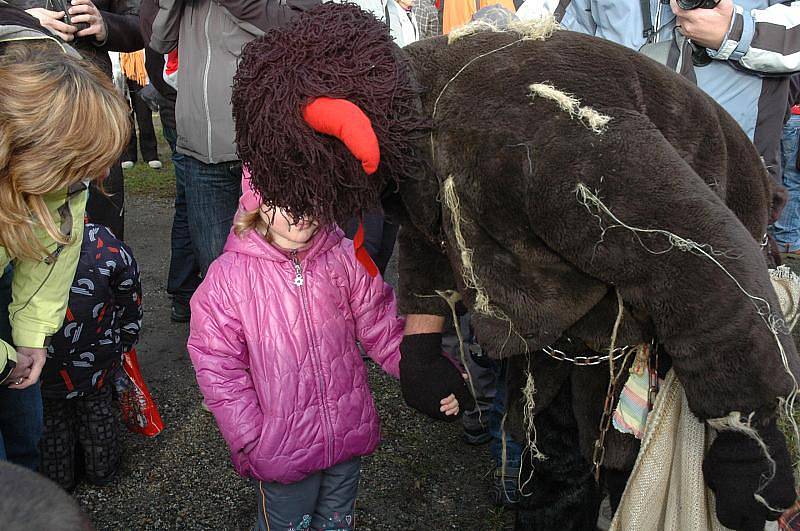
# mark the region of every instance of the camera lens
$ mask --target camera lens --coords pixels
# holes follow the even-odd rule
[[[715,7],[719,0],[677,0],[677,3],[680,8],[684,10],[691,10],[699,8],[712,9]]]

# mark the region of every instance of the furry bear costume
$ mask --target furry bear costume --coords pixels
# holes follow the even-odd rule
[[[569,358],[605,356],[616,347],[655,343],[661,362],[674,368],[696,417],[722,428],[703,465],[707,482],[716,495],[719,521],[734,529],[757,529],[794,501],[794,487],[785,440],[776,427],[779,399],[793,398],[799,362],[793,341],[786,332],[766,268],[764,244],[769,212],[779,197],[754,147],[729,115],[693,85],[649,59],[607,41],[557,29],[551,20],[500,31],[471,27],[457,35],[420,41],[402,50],[392,48],[381,24],[351,5],[324,5],[310,10],[285,29],[273,31],[245,47],[233,97],[239,149],[253,176],[251,183],[264,202],[285,207],[294,215],[332,219],[355,215],[380,197],[386,210],[400,222],[399,297],[403,314],[449,316],[454,291],[472,312],[476,339],[495,357],[510,357],[510,425],[520,438],[531,441],[528,467],[535,467],[517,522],[517,529],[594,529],[600,492],[590,467],[609,389],[609,361],[586,367],[544,353],[549,347]],[[407,402],[434,416],[443,391],[464,395],[463,385],[439,354],[439,333],[407,335],[402,347],[401,382]],[[318,97],[340,98],[359,105],[371,122],[382,154],[376,174],[366,175],[351,144],[333,127],[322,134],[303,121],[303,109]],[[636,441],[611,429],[605,431],[603,469],[613,492],[615,471],[630,469],[636,454]],[[533,424],[523,422],[524,413],[532,414]]]

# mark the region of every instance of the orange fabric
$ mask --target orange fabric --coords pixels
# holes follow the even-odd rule
[[[445,0],[443,14],[443,34],[448,34],[453,30],[462,26],[468,23],[472,20],[472,16],[480,9],[489,6],[498,4],[513,13],[517,12],[513,0]]]
[[[148,78],[145,66],[145,59],[144,50],[139,50],[131,53],[120,53],[119,55],[121,68],[125,76],[129,79],[136,82],[142,87],[148,84]]]
[[[370,276],[374,278],[378,273],[378,269],[364,246],[365,239],[363,222],[360,222],[356,233],[353,240],[356,257],[359,262],[364,266]]]
[[[380,151],[378,141],[370,120],[358,106],[348,100],[319,97],[314,100],[303,109],[303,118],[312,128],[321,133],[333,136],[341,140],[355,157],[360,161],[365,172],[369,175],[373,174],[377,170],[380,160]]]

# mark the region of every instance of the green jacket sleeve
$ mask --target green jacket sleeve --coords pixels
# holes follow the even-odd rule
[[[68,302],[69,292],[75,273],[82,243],[84,218],[87,195],[85,184],[80,183],[74,187],[44,196],[47,206],[63,233],[70,236],[70,243],[62,246],[53,241],[42,228],[35,229],[37,236],[51,254],[48,258],[41,261],[14,259],[14,275],[12,287],[12,302],[9,309],[14,345],[35,348],[45,347],[48,338],[61,327]]]

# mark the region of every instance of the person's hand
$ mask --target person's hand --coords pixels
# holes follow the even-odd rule
[[[676,0],[671,0],[670,4],[673,12],[677,16],[676,25],[681,28],[681,33],[698,45],[713,50],[718,50],[723,43],[726,34],[730,26],[734,11],[733,0],[722,0],[712,9],[699,8],[690,10],[684,10],[679,7]]]
[[[39,379],[41,372],[46,360],[46,348],[38,348],[16,347],[18,358],[17,365],[8,380],[10,383],[9,388],[14,389],[24,389],[36,383]],[[19,368],[21,364],[27,364],[27,371],[23,371],[20,375],[15,376],[14,372]]]
[[[62,21],[65,14],[62,10],[57,12],[41,8],[26,9],[27,13],[38,19],[41,25],[46,28],[66,42],[74,40],[77,29],[73,26]]]
[[[450,394],[449,396],[441,400],[440,403],[441,404],[440,411],[447,416],[457,416],[459,413],[459,404],[457,399],[454,394]]]
[[[3,385],[10,386],[18,382],[22,383],[26,377],[30,374],[33,363],[33,358],[24,354],[17,353],[17,360],[15,366],[3,382]]]
[[[767,447],[774,464],[774,475],[770,477],[772,468],[761,446],[751,437],[740,432],[729,430],[721,431],[710,447],[703,464],[703,471],[706,483],[715,494],[717,519],[727,528],[745,531],[763,531],[766,520],[776,520],[782,512],[795,502],[796,496],[791,461],[784,437],[777,427],[774,418],[756,431]]]
[[[90,26],[77,32],[77,37],[93,36],[97,42],[102,43],[106,41],[107,35],[107,29],[106,24],[99,10],[91,0],[72,0],[72,6],[69,10],[72,23],[76,25],[84,22]]]
[[[409,406],[435,419],[451,421],[455,420],[460,410],[467,410],[474,407],[474,401],[460,372],[442,353],[440,333],[406,335],[401,343],[400,380],[403,398]]]

